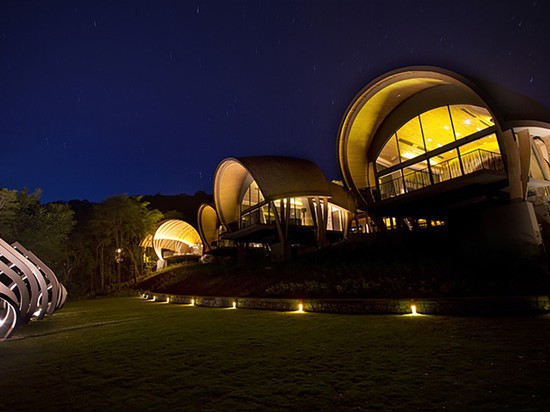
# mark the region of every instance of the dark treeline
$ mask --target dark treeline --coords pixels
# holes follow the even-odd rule
[[[213,203],[213,199],[212,195],[200,191],[192,195],[185,194],[171,195],[163,195],[159,194],[142,196],[142,200],[149,203],[150,207],[158,210],[162,212],[165,219],[180,219],[185,221],[197,229],[197,212],[201,204],[206,203]]]
[[[77,200],[44,204],[40,202],[40,191],[30,192],[25,189],[20,191],[0,189],[0,237],[10,243],[18,241],[41,258],[46,264],[52,268],[73,298],[111,293],[134,283],[148,271],[143,259],[144,251],[140,245],[146,235],[153,232],[160,221],[165,218],[179,218],[195,225],[197,209],[201,203],[212,201],[211,196],[199,191],[195,196],[185,195],[166,196],[160,195],[131,197],[124,194],[110,197],[99,203]]]

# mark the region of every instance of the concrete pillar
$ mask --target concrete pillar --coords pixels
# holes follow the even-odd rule
[[[491,243],[505,247],[514,250],[518,244],[525,252],[537,253],[542,243],[542,238],[533,205],[529,202],[516,202],[509,205],[491,209],[486,211],[483,217],[486,235]]]
[[[523,194],[521,176],[521,171],[519,151],[512,132],[510,129],[502,133],[502,142],[504,147],[504,151],[506,155],[506,159],[508,174],[510,193],[510,200],[516,200],[523,199]]]
[[[520,169],[521,181],[522,195],[522,199],[526,199],[529,179],[530,166],[531,158],[531,141],[530,134],[528,130],[521,130],[517,135],[519,146]]]

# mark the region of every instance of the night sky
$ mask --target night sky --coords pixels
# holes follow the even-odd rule
[[[438,65],[465,75],[480,77],[536,99],[550,108],[550,32],[548,28],[550,1],[230,1],[77,1],[0,1],[0,187],[43,189],[42,201],[81,199],[100,201],[113,194],[166,194],[212,192],[213,171],[225,157],[270,154],[308,158],[320,165],[329,179],[340,179],[337,162],[336,139],[341,118],[356,93],[372,79],[392,69],[410,65]]]

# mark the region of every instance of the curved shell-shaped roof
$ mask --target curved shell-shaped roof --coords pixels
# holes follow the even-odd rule
[[[172,219],[164,222],[160,225],[153,236],[152,242],[155,252],[160,259],[163,259],[162,252],[163,249],[168,249],[179,252],[184,244],[190,247],[202,243],[199,234],[194,227],[184,221],[176,219]]]
[[[489,110],[500,130],[518,126],[550,127],[550,111],[532,100],[487,83],[478,82],[474,83],[462,76],[448,70],[436,67],[420,66],[398,69],[379,77],[366,86],[353,100],[346,112],[341,124],[338,139],[338,154],[340,167],[346,183],[359,196],[358,189],[371,186],[373,182],[369,182],[369,159],[373,160],[384,142],[376,137],[390,137],[387,133],[376,134],[385,128],[391,127],[383,122],[399,107],[403,108],[414,101],[414,110],[425,110],[448,104],[469,104],[481,106]]]
[[[204,245],[206,250],[211,250],[212,242],[217,240],[218,229],[219,225],[219,221],[217,213],[215,209],[211,205],[207,204],[202,204],[199,209],[197,218],[198,224],[199,234]]]
[[[537,127],[550,130],[550,109],[533,99],[489,82],[475,79],[475,83],[479,85],[480,91],[484,98],[494,110],[494,114],[498,122],[503,130],[519,127]]]
[[[330,203],[340,207],[349,211],[355,214],[355,203],[353,198],[349,192],[345,188],[338,184],[331,182],[330,185],[330,190],[331,194]]]
[[[153,246],[153,235],[155,234],[150,233],[148,234],[147,234],[140,244],[141,247],[148,248],[152,248]]]
[[[412,96],[428,89],[440,86],[449,86],[447,92],[451,91],[463,97],[463,101],[467,99],[483,106],[487,106],[479,96],[474,92],[473,88],[466,79],[442,70],[424,67],[407,68],[391,72],[376,79],[366,86],[354,99],[343,119],[340,129],[338,141],[338,153],[340,166],[346,183],[349,187],[368,187],[367,165],[368,161],[367,153],[372,143],[374,135],[386,117],[401,104]]]
[[[314,163],[308,160],[275,156],[258,156],[256,157],[228,158],[222,161],[215,172],[214,191],[214,198],[220,221],[225,225],[238,219],[240,211],[239,206],[241,198],[252,180],[256,182],[266,200],[275,200],[288,197],[311,196],[330,196],[329,184],[320,168]]]

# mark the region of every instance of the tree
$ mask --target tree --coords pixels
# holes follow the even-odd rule
[[[125,281],[137,281],[137,277],[141,275],[143,271],[142,251],[140,244],[146,234],[152,232],[163,215],[157,209],[149,210],[147,202],[142,201],[141,197],[129,197],[125,195],[111,196],[100,204],[96,205],[93,209],[89,227],[95,241],[95,248],[100,277],[100,287],[103,291],[106,286],[117,285]]]
[[[67,241],[74,224],[72,211],[67,205],[58,203],[40,204],[41,191],[37,190],[32,193],[25,189],[18,192],[0,189],[0,235],[9,243],[18,241],[38,256],[56,272],[60,271],[63,266]]]
[[[17,191],[0,188],[0,237],[7,239],[12,238],[14,230],[15,230],[14,225],[17,220],[17,217],[19,209],[19,205],[17,197]]]

